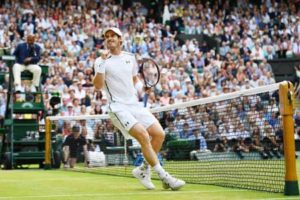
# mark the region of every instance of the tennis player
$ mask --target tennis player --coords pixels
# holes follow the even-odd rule
[[[139,179],[143,186],[149,189],[154,189],[155,187],[151,181],[150,165],[161,179],[163,184],[163,188],[168,189],[177,190],[186,184],[183,180],[177,179],[167,173],[160,164],[157,157],[157,154],[161,148],[164,138],[164,132],[157,119],[153,116],[151,112],[139,104],[136,93],[135,85],[138,81],[138,67],[137,62],[133,54],[122,51],[122,32],[117,28],[113,27],[105,30],[104,33],[105,44],[107,49],[103,51],[101,57],[97,58],[95,62],[95,76],[93,81],[95,88],[99,90],[103,88],[105,89],[109,102],[109,115],[113,123],[122,133],[127,140],[132,136],[140,143],[142,152],[147,162],[136,168],[132,172],[133,176]]]

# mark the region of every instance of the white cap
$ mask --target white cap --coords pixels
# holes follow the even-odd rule
[[[161,70],[161,74],[165,74],[169,71],[165,68],[164,68]]]
[[[73,105],[70,101],[67,105],[67,107],[73,107]]]
[[[114,27],[110,27],[110,28],[105,29],[103,33],[104,36],[108,31],[112,31],[119,36],[122,37],[122,33],[119,28]]]

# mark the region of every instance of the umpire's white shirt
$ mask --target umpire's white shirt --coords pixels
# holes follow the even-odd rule
[[[95,63],[95,67],[96,73],[105,73],[105,89],[108,96],[108,100],[112,103],[130,104],[134,104],[138,103],[137,94],[133,81],[133,76],[137,75],[138,71],[138,66],[134,55],[130,53],[124,52],[123,51],[118,55],[110,55],[105,61],[100,57],[96,59]]]

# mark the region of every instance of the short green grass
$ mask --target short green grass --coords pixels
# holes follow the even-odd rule
[[[152,191],[145,190],[136,179],[123,177],[111,176],[88,173],[83,173],[61,170],[49,170],[26,169],[22,170],[11,170],[7,171],[3,170],[0,171],[0,200],[5,199],[28,199],[67,200],[81,199],[92,200],[96,199],[107,200],[179,200],[211,200],[228,199],[232,200],[249,199],[254,199],[259,200],[266,199],[270,200],[287,199],[300,199],[300,196],[292,196],[288,197],[281,194],[254,191],[203,185],[193,184],[188,184],[179,191],[163,190],[160,182],[155,180],[156,189]],[[300,177],[300,162],[298,159],[298,177]]]

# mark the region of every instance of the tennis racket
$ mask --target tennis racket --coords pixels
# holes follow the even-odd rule
[[[158,83],[160,79],[160,72],[158,64],[152,59],[150,58],[143,58],[140,67],[140,72],[141,76],[144,81],[145,90],[149,89],[150,88],[155,87]],[[145,92],[145,94],[143,98],[144,107],[146,107],[147,106],[148,98],[149,95],[148,92]]]

